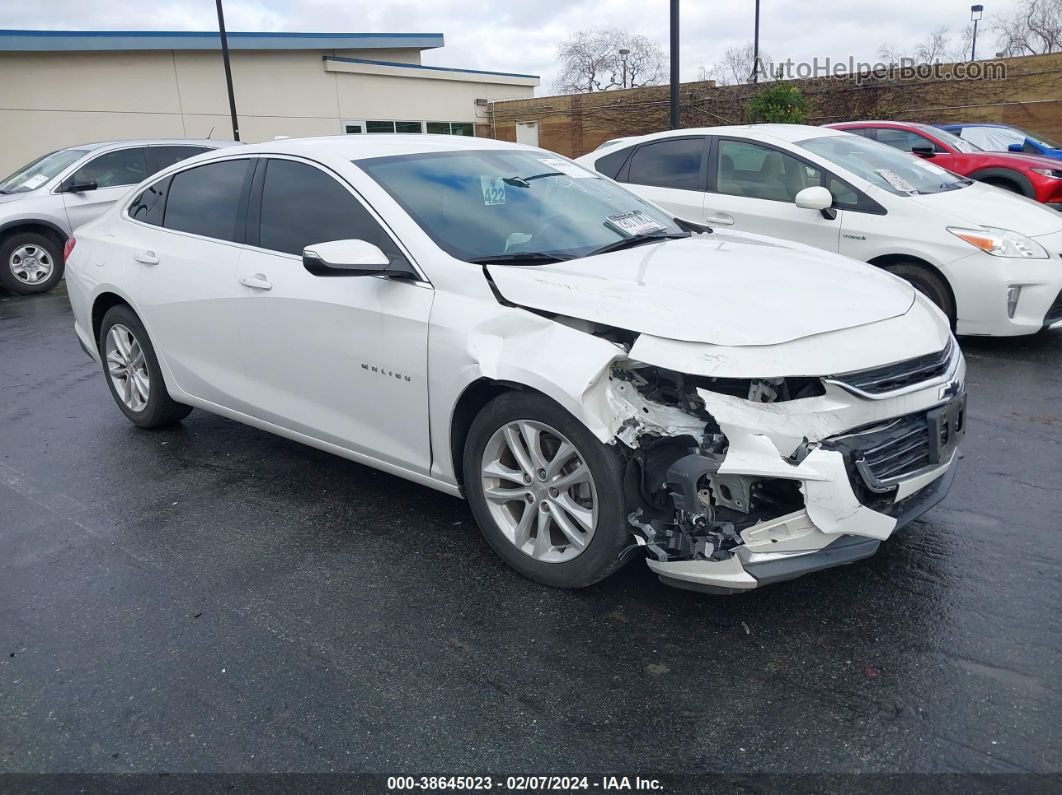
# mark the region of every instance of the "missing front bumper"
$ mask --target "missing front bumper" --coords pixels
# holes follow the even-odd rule
[[[730,559],[719,561],[659,561],[647,558],[647,563],[665,585],[714,594],[732,594],[750,591],[765,585],[793,579],[814,572],[855,562],[873,556],[882,540],[849,532],[830,536],[809,525],[804,536],[808,545],[815,543],[813,536],[826,543],[808,553],[802,551],[767,553],[753,551],[751,544],[738,548]],[[945,498],[955,477],[958,456],[956,454],[941,475],[911,495],[892,504],[880,511],[896,520],[893,532],[921,516]],[[811,525],[805,514],[788,519],[799,533],[801,520]]]

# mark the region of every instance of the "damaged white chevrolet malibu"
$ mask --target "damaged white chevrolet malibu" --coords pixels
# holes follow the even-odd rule
[[[138,426],[153,427],[179,421],[195,406],[468,499],[488,543],[514,569],[549,586],[580,587],[596,582],[639,553],[666,584],[718,592],[742,591],[868,556],[895,531],[943,499],[953,476],[964,425],[965,365],[944,315],[906,282],[864,264],[808,247],[680,222],[609,180],[544,150],[479,139],[395,135],[276,141],[200,155],[153,177],[67,244],[67,281],[79,342],[99,362],[117,406]]]

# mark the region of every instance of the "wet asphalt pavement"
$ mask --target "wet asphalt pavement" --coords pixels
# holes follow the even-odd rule
[[[133,428],[113,404],[98,367],[78,347],[63,289],[41,297],[0,297],[0,771],[199,771],[546,772],[1062,772],[1062,333],[1023,340],[967,340],[969,427],[960,473],[946,502],[884,544],[874,558],[739,597],[710,597],[662,587],[640,561],[583,593],[551,590],[519,577],[488,551],[462,501],[197,410],[175,429],[151,432]]]

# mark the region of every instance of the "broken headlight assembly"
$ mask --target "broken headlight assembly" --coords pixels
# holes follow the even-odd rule
[[[636,536],[658,560],[721,560],[730,557],[733,548],[743,543],[739,533],[750,526],[800,510],[805,504],[799,481],[720,473],[730,443],[706,409],[697,391],[705,390],[760,403],[775,403],[822,395],[826,392],[819,378],[732,379],[691,376],[629,361],[613,369],[614,392],[629,406],[628,419],[619,437],[631,448],[626,476],[630,523],[637,529]],[[803,447],[792,462],[799,463]]]

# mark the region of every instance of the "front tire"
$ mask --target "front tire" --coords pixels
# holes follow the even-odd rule
[[[192,407],[178,403],[169,396],[155,352],[145,328],[133,310],[128,305],[117,305],[107,311],[101,324],[98,347],[108,387],[117,405],[131,422],[143,428],[163,427],[178,422],[190,413]]]
[[[0,285],[17,294],[25,295],[48,292],[62,279],[64,269],[62,255],[62,247],[54,239],[35,232],[22,232],[10,235],[0,243]]]
[[[600,443],[581,422],[554,402],[536,393],[508,392],[487,403],[472,423],[464,449],[463,468],[465,487],[474,516],[488,543],[503,560],[527,577],[552,587],[577,588],[588,586],[612,574],[626,562],[625,550],[633,543],[627,527],[623,485],[624,460],[616,448]]]
[[[946,314],[953,329],[956,322],[956,311],[955,302],[947,283],[938,274],[926,267],[917,263],[899,263],[894,265],[884,266],[886,270],[907,281],[918,291],[928,298]]]

